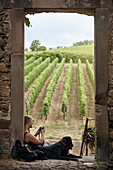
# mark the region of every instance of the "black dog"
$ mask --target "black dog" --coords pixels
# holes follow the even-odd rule
[[[73,145],[72,142],[71,137],[66,136],[68,137],[63,137],[60,141],[54,144],[47,146],[42,146],[34,148],[35,152],[37,152],[39,150],[43,151],[45,155],[46,158],[47,156],[47,159],[54,159],[67,160],[78,161],[77,157],[78,158],[82,158],[81,156],[77,156],[70,154],[69,155],[69,150],[72,149]]]

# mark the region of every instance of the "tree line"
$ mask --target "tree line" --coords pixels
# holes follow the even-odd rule
[[[94,43],[94,41],[92,40],[83,40],[85,41],[81,41],[74,43],[73,42],[73,46],[77,46],[88,45],[93,45]]]
[[[33,40],[31,44],[30,49],[32,51],[45,51],[48,49],[44,46],[40,46],[41,42],[40,44],[39,40]],[[92,40],[83,40],[85,41],[80,41],[72,44],[74,45],[72,46],[78,46],[89,45],[93,45],[94,43],[94,41]],[[64,48],[66,47],[58,46],[57,49]],[[27,47],[25,50],[26,51],[28,51]],[[52,48],[49,48],[49,50],[52,50]]]
[[[33,40],[31,44],[30,49],[32,51],[46,51],[48,49],[44,46],[40,46],[41,42],[40,44],[39,40]],[[28,48],[26,48],[25,51],[28,51]]]

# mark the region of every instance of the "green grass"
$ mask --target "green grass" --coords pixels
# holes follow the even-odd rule
[[[40,107],[39,112],[43,112],[43,108],[41,108]]]
[[[85,125],[86,124],[82,124],[79,126],[79,130],[80,130],[84,129]]]
[[[48,52],[64,52],[74,54],[82,54],[86,55],[89,54],[94,55],[94,45],[86,45],[82,46],[75,46],[69,47],[58,49],[52,50],[48,50]]]
[[[71,130],[75,130],[75,126],[71,126],[67,129]]]
[[[58,130],[62,129],[60,128],[64,126],[62,125],[64,124],[60,125],[56,122],[57,123],[52,124],[48,126],[47,124],[45,127],[47,129],[54,129]]]

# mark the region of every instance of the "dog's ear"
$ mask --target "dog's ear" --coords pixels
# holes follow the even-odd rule
[[[61,141],[66,144],[69,149],[72,149],[73,146],[71,137],[69,136],[65,136],[67,137],[63,137]]]

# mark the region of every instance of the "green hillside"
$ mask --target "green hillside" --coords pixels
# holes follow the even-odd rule
[[[41,51],[29,52],[25,52],[25,60],[28,59],[33,56],[37,59],[37,58],[42,57],[44,61],[47,57],[50,57],[51,61],[52,62],[56,57],[58,58],[58,62],[60,63],[62,59],[62,58],[66,58],[66,61],[68,64],[71,58],[73,61],[73,63],[77,63],[79,58],[80,58],[82,63],[85,63],[87,59],[91,64],[93,62],[94,58],[94,45],[85,45],[83,46],[76,46],[68,47],[52,50]]]
[[[62,54],[62,52],[74,54],[85,54],[83,55],[87,54],[85,55],[89,54],[94,56],[94,45],[86,45],[82,46],[75,46],[62,48],[53,50],[48,50],[48,52],[54,52],[52,51],[57,52],[61,52]]]

